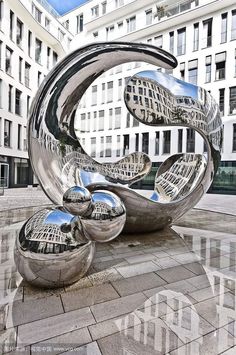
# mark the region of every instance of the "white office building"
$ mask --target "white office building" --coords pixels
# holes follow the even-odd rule
[[[65,56],[69,49],[73,35],[58,21],[58,15],[54,9],[44,0],[37,1],[27,0],[1,0],[0,3],[0,180],[0,185],[7,187],[26,186],[34,182],[33,174],[29,162],[27,150],[27,139],[26,134],[27,118],[31,101],[35,94],[40,84],[46,75],[59,59]]]
[[[68,52],[70,39],[72,49],[96,41],[129,41],[150,43],[173,53],[178,59],[178,67],[167,73],[184,80],[203,87],[212,93],[219,105],[224,125],[224,139],[221,166],[213,185],[214,190],[236,191],[236,5],[234,0],[185,0],[178,2],[171,0],[156,1],[152,0],[91,0],[60,17],[46,6],[46,1],[16,0],[5,0],[1,2],[1,27],[7,30],[0,33],[1,45],[1,66],[2,70],[1,93],[7,92],[13,107],[9,111],[9,100],[1,100],[0,157],[1,166],[9,164],[12,170],[10,187],[17,183],[17,164],[23,159],[28,165],[27,154],[24,150],[24,130],[26,125],[27,105],[22,105],[22,117],[17,113],[18,91],[22,92],[21,99],[27,102],[37,88],[40,81],[37,72],[45,75],[50,68],[48,64],[48,49],[60,58]],[[155,173],[159,165],[172,154],[184,152],[201,154],[205,151],[203,141],[193,130],[180,127],[151,127],[141,124],[129,114],[124,104],[123,93],[124,87],[129,77],[145,69],[158,69],[144,63],[129,63],[114,68],[103,75],[92,84],[82,99],[77,114],[76,128],[81,132],[79,136],[87,151],[93,157],[102,162],[113,162],[134,151],[142,151],[148,154],[153,162],[153,172],[136,186],[148,188],[152,185]],[[11,77],[7,71],[7,58],[11,58],[11,50],[16,62],[22,58],[22,69],[25,74],[25,62],[32,66],[32,82],[31,91],[20,79],[20,64],[13,65]],[[29,50],[36,53],[39,46],[36,39],[42,42],[42,65],[38,64],[34,54],[30,57]],[[18,47],[16,35],[21,33],[18,20],[24,24],[23,51]],[[33,34],[29,45],[28,30]],[[22,148],[19,150],[19,136],[22,141]],[[14,21],[14,35],[10,33]],[[10,130],[12,139],[3,138],[8,136]],[[48,20],[50,24],[50,32],[47,27]],[[12,21],[11,12],[15,13]],[[10,39],[13,35],[14,42]]]

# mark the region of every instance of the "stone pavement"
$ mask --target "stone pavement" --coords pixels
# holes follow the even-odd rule
[[[5,189],[4,196],[0,196],[0,211],[24,207],[40,206],[45,206],[51,204],[51,202],[40,188],[36,188],[28,187],[30,188]],[[209,194],[205,194],[201,200],[194,208],[200,209],[231,214],[236,215],[236,195],[229,195]],[[146,196],[150,196],[151,192],[147,190],[136,190]]]
[[[234,216],[203,211],[194,210],[195,219],[201,220],[201,229],[197,228],[192,217],[184,220],[184,226],[178,225],[154,233],[135,235],[122,235],[113,241],[103,244],[97,243],[97,250],[93,264],[85,277],[71,286],[53,290],[46,290],[35,288],[24,282],[16,270],[13,259],[13,250],[16,236],[22,223],[11,224],[0,229],[0,354],[35,354],[124,355],[159,355],[163,354],[176,355],[215,355],[219,354],[232,355],[236,352],[236,230],[233,224]],[[208,220],[213,224],[221,220],[222,232],[210,230]]]

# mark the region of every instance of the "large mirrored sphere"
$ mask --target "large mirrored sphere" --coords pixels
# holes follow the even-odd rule
[[[91,195],[89,191],[85,188],[81,186],[74,186],[69,189],[64,193],[63,198],[63,205],[66,210],[70,213],[74,215],[81,216],[92,213],[91,206],[92,208],[91,201]]]
[[[61,209],[46,208],[35,213],[23,226],[16,241],[14,256],[17,268],[23,279],[36,286],[48,288],[62,287],[74,283],[84,276],[92,262],[95,250],[95,244],[91,241],[85,241],[77,242],[79,233],[78,224],[75,217]]]
[[[126,211],[123,203],[117,195],[111,192],[100,190],[92,192],[92,200],[93,210],[90,216],[81,218],[82,229],[85,237],[89,240],[100,242],[106,242],[111,240],[117,237],[121,232],[124,226],[126,219]]]

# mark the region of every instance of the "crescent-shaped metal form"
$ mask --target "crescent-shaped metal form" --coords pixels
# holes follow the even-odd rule
[[[133,190],[128,186],[149,174],[151,167],[151,160],[145,153],[135,152],[114,163],[101,164],[89,156],[80,142],[81,137],[77,137],[74,126],[76,112],[80,99],[93,81],[106,71],[117,65],[132,61],[141,61],[165,68],[173,68],[177,66],[176,58],[162,49],[146,44],[114,42],[106,42],[88,45],[75,51],[62,60],[49,74],[38,91],[31,108],[28,133],[29,147],[29,154],[33,169],[43,190],[54,203],[61,205],[64,193],[73,186],[85,187],[92,192],[99,189],[108,190],[119,196],[126,208],[126,216],[125,231],[129,233],[158,230],[169,224],[194,206],[209,187],[219,162],[222,139],[222,125],[217,104],[209,93],[205,90],[156,71],[142,72],[131,78],[125,89],[125,102],[130,113],[143,123],[155,126],[184,126],[195,129],[204,139],[207,149],[207,155],[190,153],[176,154],[165,161],[158,170],[150,198],[145,197]],[[134,168],[129,170],[130,162]]]

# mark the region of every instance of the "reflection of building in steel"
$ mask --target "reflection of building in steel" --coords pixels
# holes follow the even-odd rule
[[[112,217],[115,217],[120,215],[123,214],[123,210],[122,206],[116,207],[112,207],[107,204],[108,203],[101,202],[98,202],[94,203],[94,208],[91,217],[96,220],[101,220],[112,219]]]
[[[155,183],[155,189],[159,194],[161,200],[166,201],[172,201],[177,199],[194,189],[197,184],[201,178],[205,170],[206,160],[204,156],[197,154],[192,154],[183,154],[167,171],[160,175],[156,176]]]
[[[170,119],[173,115],[175,111],[175,99],[173,95],[170,91],[160,84],[153,80],[149,79],[147,80],[144,78],[133,77],[131,79],[126,87],[126,98],[130,105],[131,111],[137,116],[141,117],[143,122],[160,122],[161,117],[165,123],[170,122]]]

